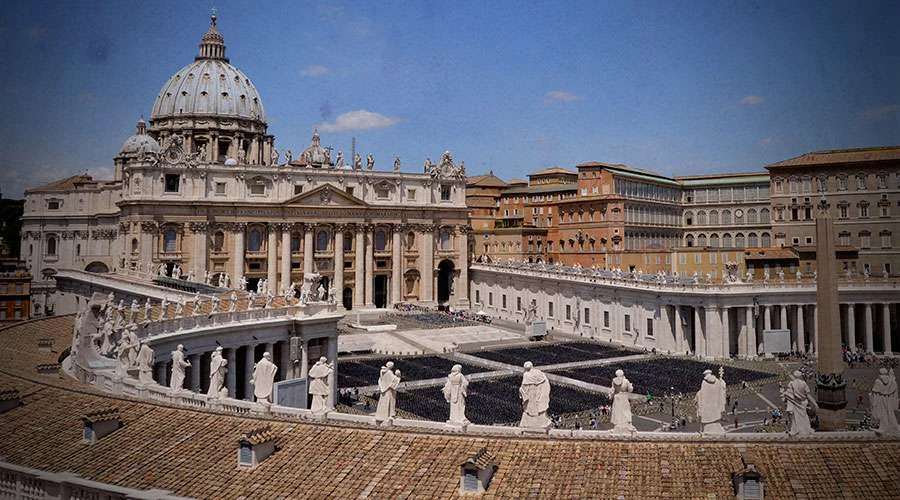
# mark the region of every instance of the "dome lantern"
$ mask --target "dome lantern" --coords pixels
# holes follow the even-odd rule
[[[203,36],[199,46],[200,50],[198,55],[194,60],[199,60],[208,59],[228,61],[225,55],[225,49],[224,38],[217,30],[216,24],[217,18],[214,8],[210,17],[210,26],[208,30]]]

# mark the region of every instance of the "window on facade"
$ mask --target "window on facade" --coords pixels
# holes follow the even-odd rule
[[[870,232],[866,231],[859,232],[860,244],[860,248],[869,248],[871,245],[871,241]]]
[[[625,314],[624,317],[624,331],[629,332],[631,331],[631,318],[629,314]]]
[[[701,248],[703,248],[707,246],[707,238],[705,234],[701,234],[697,236],[697,246]]]
[[[297,235],[293,234],[291,236],[291,252],[294,253],[299,253],[301,250],[301,239]]]
[[[217,231],[213,237],[213,252],[222,252],[224,245],[224,231]]]
[[[390,195],[390,191],[388,187],[384,185],[380,185],[375,187],[376,198],[381,199],[388,199]]]
[[[604,311],[603,316],[603,325],[606,329],[610,327],[610,315],[609,311]]]
[[[719,222],[719,212],[714,210],[709,212],[709,224],[713,225],[717,225]]]
[[[782,193],[783,191],[783,181],[779,180],[775,180],[774,185],[774,189],[776,193]]]
[[[302,193],[303,191],[303,185],[299,184],[295,184],[293,187],[293,193],[294,195],[298,195]]]
[[[884,248],[888,248],[892,247],[892,237],[891,239],[892,233],[889,231],[883,231],[880,233],[881,247]]]
[[[475,302],[477,303],[481,303],[480,290],[475,289]]]
[[[850,244],[850,233],[845,231],[838,234],[839,241],[840,246],[849,246]]]
[[[180,186],[180,174],[165,174],[164,179],[164,188],[166,193],[178,193]]]
[[[732,216],[731,211],[727,210],[723,210],[722,214],[721,215],[721,220],[722,224],[731,224],[732,220]]]
[[[769,233],[762,233],[760,242],[762,247],[770,247],[771,245],[771,237]]]
[[[450,201],[451,199],[451,186],[442,185],[440,189],[440,196],[441,201]]]
[[[505,294],[503,294],[501,298],[501,307],[502,309],[506,309],[507,307],[507,295]]]
[[[764,208],[759,211],[759,223],[765,224],[770,222],[770,213],[768,209]]]
[[[56,210],[60,209],[61,203],[59,200],[50,200],[48,203],[48,209],[51,210]]]
[[[887,189],[887,175],[885,174],[880,174],[876,176],[878,189]]]
[[[215,194],[218,195],[225,195],[226,193],[226,183],[224,182],[216,182],[215,185]]]
[[[860,203],[859,208],[859,216],[862,218],[869,217],[868,204],[864,203]]]
[[[248,237],[247,250],[250,252],[257,252],[261,251],[262,247],[262,232],[258,229],[252,229],[249,233]]]
[[[749,247],[758,247],[758,238],[756,233],[749,233],[747,239],[748,237],[748,239],[747,243]]]
[[[856,178],[857,190],[865,190],[866,188],[866,179],[864,175],[857,175]]]
[[[586,307],[585,306],[583,313],[583,321],[585,325],[589,325],[590,323],[590,308]]]
[[[49,236],[47,240],[47,255],[53,256],[57,255],[57,240],[55,236]]]
[[[348,252],[352,251],[353,247],[353,234],[350,232],[345,232],[343,236],[343,251]]]
[[[385,231],[381,230],[377,230],[374,234],[373,239],[374,237],[374,251],[386,251],[386,235]]]
[[[488,297],[488,305],[492,306],[493,304],[493,293],[491,292],[489,292]]]
[[[330,237],[328,232],[324,230],[321,230],[316,233],[316,243],[315,252],[325,252],[328,250]]]
[[[743,233],[739,233],[735,235],[735,247],[740,248],[744,248],[745,246],[745,241]]]
[[[549,303],[548,301],[548,317],[552,318],[554,315],[554,304],[551,300]]]
[[[353,196],[354,196],[354,187],[352,186],[347,186],[346,188],[345,186],[345,191],[348,195]]]
[[[847,177],[843,176],[839,176],[841,177],[838,177],[838,188],[840,191],[844,191],[848,189],[848,186]]]
[[[571,320],[571,306],[570,304],[566,304],[565,313],[565,319],[567,320]]]
[[[844,203],[846,202],[842,202],[842,204],[838,206],[839,218],[844,219],[848,218],[848,206]]]
[[[452,250],[452,244],[451,235],[449,230],[442,230],[440,233],[440,249],[445,251]]]
[[[262,182],[257,182],[250,184],[250,194],[254,196],[261,196],[265,195],[265,184]]]
[[[164,252],[177,252],[177,232],[173,229],[170,228],[165,230],[164,235]]]
[[[647,318],[646,323],[646,336],[651,337],[655,336],[654,335],[653,326],[653,319],[651,318]]]
[[[522,310],[521,303],[522,305],[521,297],[516,297],[516,311],[520,311]]]
[[[137,238],[133,238],[131,241],[131,253],[133,254],[137,254],[139,250],[139,242]]]
[[[415,201],[416,199],[416,190],[412,188],[408,188],[410,189],[407,189],[407,199],[411,201]]]
[[[709,238],[709,246],[713,248],[717,248],[720,247],[720,240],[718,235],[716,234],[712,234]]]

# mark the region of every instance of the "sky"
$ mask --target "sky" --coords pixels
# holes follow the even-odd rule
[[[373,153],[377,169],[391,169],[394,156],[400,156],[404,170],[419,172],[426,156],[436,160],[445,149],[464,162],[470,175],[491,171],[508,181],[549,166],[569,167],[588,161],[620,163],[672,176],[764,170],[765,165],[815,150],[900,145],[900,2],[561,1],[557,2],[488,1],[420,2],[180,1],[50,2],[32,0],[5,3],[0,21],[0,189],[4,197],[22,197],[23,189],[82,172],[111,179],[113,159],[141,115],[148,118],[155,98],[169,77],[193,60],[214,6],[231,62],[249,76],[259,91],[279,150],[303,151],[317,126],[324,144],[349,152],[353,136],[362,155]]]

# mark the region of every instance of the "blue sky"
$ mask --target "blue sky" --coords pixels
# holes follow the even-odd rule
[[[405,170],[419,171],[426,155],[436,160],[445,148],[464,161],[470,173],[494,172],[507,180],[550,165],[571,167],[582,161],[618,162],[671,175],[760,170],[767,164],[814,150],[900,144],[900,2],[461,2],[171,2],[27,2],[6,3],[0,18],[0,138],[0,188],[6,197],[21,197],[22,189],[84,170],[109,177],[113,159],[141,114],[148,116],[159,89],[175,71],[192,61],[214,5],[231,62],[251,77],[260,92],[279,149],[303,150],[314,127],[320,126],[323,144],[347,151],[354,136],[361,152],[375,154],[377,168],[389,169],[394,155],[400,155]]]

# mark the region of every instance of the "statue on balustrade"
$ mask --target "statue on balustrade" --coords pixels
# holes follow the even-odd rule
[[[271,353],[265,352],[262,359],[254,366],[251,382],[254,387],[254,395],[257,402],[267,403],[271,404],[274,381],[278,368],[271,360]]]
[[[136,325],[132,323],[125,327],[121,333],[121,337],[118,348],[117,357],[119,364],[117,370],[118,376],[126,376],[128,370],[135,365],[140,347],[140,343],[136,334]]]
[[[179,318],[183,317],[184,307],[184,301],[179,299],[175,301],[175,306],[176,306],[173,318]]]
[[[883,367],[879,371],[879,375],[874,382],[870,395],[871,407],[871,411],[873,418],[877,420],[879,424],[875,432],[880,435],[896,435],[900,434],[900,427],[897,420],[895,411],[898,409],[898,386],[896,376],[892,369]]]
[[[109,357],[116,351],[116,343],[114,325],[112,320],[107,321],[103,321],[100,328],[99,335],[101,342],[99,351],[101,355]]]
[[[336,304],[337,298],[336,290],[332,283],[328,290],[328,300],[329,304],[333,305]]]
[[[468,380],[461,372],[462,368],[461,364],[454,364],[442,390],[445,399],[450,405],[450,410],[448,423],[458,425],[465,425],[469,423],[465,415]]]
[[[145,322],[151,320],[152,307],[152,303],[150,298],[148,296],[147,298],[144,305],[144,315],[143,319]]]
[[[191,366],[191,363],[185,359],[184,346],[179,344],[176,349],[177,350],[171,352],[172,363],[169,387],[174,391],[179,391],[183,389],[186,368]]]
[[[537,304],[534,298],[524,312],[524,317],[523,322],[526,327],[532,325],[536,319],[537,315]]]
[[[167,315],[169,302],[166,296],[164,296],[161,302],[160,307],[160,313],[158,317],[159,320],[165,319]]]
[[[160,263],[157,269],[157,272],[158,276],[163,277],[161,276],[166,276],[167,272],[166,264],[164,263]]]
[[[229,297],[229,312],[235,312],[237,308],[237,301],[238,301],[236,293],[232,291]]]
[[[193,316],[199,315],[202,311],[202,303],[200,297],[199,292],[197,292],[194,297],[192,307],[193,307],[192,312]]]
[[[320,282],[317,288],[317,296],[319,301],[325,301],[327,297],[327,291],[322,282]]]
[[[550,397],[550,386],[549,381],[543,372],[533,367],[533,363],[529,361],[524,364],[525,370],[519,392],[523,407],[523,413],[519,425],[526,428],[539,429],[549,429],[551,422],[547,415]]]
[[[211,298],[211,307],[210,314],[213,314],[219,312],[220,299],[217,295],[213,295]]]
[[[136,358],[136,364],[138,368],[139,377],[139,381],[143,383],[154,383],[153,377],[154,351],[149,346],[146,341],[140,343],[140,348]]]
[[[618,369],[615,373],[611,387],[613,395],[613,400],[611,412],[611,422],[614,427],[611,432],[618,433],[632,433],[636,432],[636,428],[632,425],[632,413],[630,403],[629,396],[633,391],[633,386],[629,380],[624,376],[624,370]]]
[[[195,272],[193,269],[189,271],[187,275],[186,280],[190,282],[194,282],[195,280]]]
[[[212,275],[209,270],[206,270],[204,279],[204,283],[207,285],[212,285]]]
[[[133,299],[130,308],[130,316],[129,320],[133,322],[137,322],[137,315],[140,310],[140,307],[137,299]]]
[[[223,396],[228,397],[227,389],[224,386],[227,369],[227,360],[222,357],[222,347],[220,346],[215,349],[211,356],[210,365],[210,381],[207,396],[215,398]]]
[[[696,395],[697,412],[701,425],[701,432],[705,434],[724,434],[725,431],[721,423],[722,415],[726,408],[726,383],[720,378],[718,378],[708,369],[703,372],[703,378],[700,389]],[[722,371],[720,368],[720,376]]]
[[[312,397],[310,410],[315,413],[323,413],[332,410],[328,403],[328,399],[331,394],[331,388],[329,382],[334,370],[333,362],[329,363],[326,357],[322,356],[308,371],[309,383],[309,393]]]
[[[810,423],[808,412],[810,408],[814,411],[818,409],[815,399],[810,390],[809,386],[803,378],[802,372],[798,370],[793,372],[793,378],[781,392],[781,397],[786,403],[786,413],[789,415],[790,425],[787,431],[789,436],[803,436],[812,434],[813,430]]]
[[[175,263],[173,267],[172,273],[172,277],[175,279],[181,279],[182,270],[179,264]]]
[[[396,415],[396,393],[401,379],[399,370],[393,371],[394,363],[389,361],[381,368],[378,383],[380,395],[376,408],[375,419],[377,423],[390,422]]]

